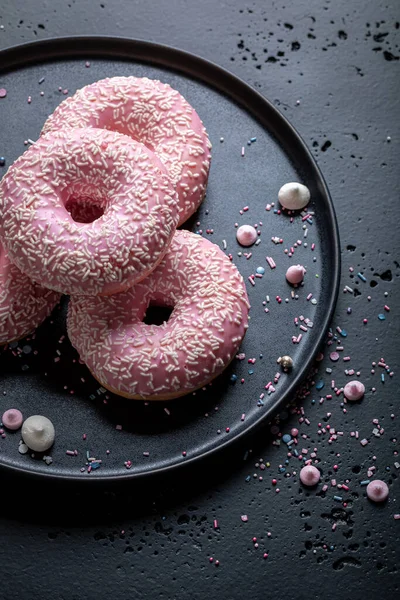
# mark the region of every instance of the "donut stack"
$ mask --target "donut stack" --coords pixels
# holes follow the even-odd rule
[[[83,88],[62,103],[46,121],[39,139],[9,169],[0,183],[0,344],[18,339],[29,333],[45,319],[64,293],[70,296],[67,324],[70,340],[96,379],[107,389],[129,398],[152,400],[176,398],[205,385],[222,372],[236,354],[247,328],[249,304],[243,280],[236,268],[217,246],[190,232],[176,229],[194,213],[204,198],[210,166],[210,143],[205,129],[196,112],[182,96],[168,85],[147,78],[117,77],[103,80]],[[144,323],[146,312],[151,305],[168,307],[172,311],[169,320],[157,325]]]

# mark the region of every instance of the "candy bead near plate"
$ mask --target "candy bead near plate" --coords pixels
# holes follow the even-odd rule
[[[230,256],[244,278],[251,306],[249,327],[238,354],[223,374],[195,394],[166,402],[149,403],[125,400],[108,392],[95,381],[68,341],[65,320],[67,297],[38,330],[35,336],[0,350],[0,415],[10,408],[19,409],[26,418],[42,414],[52,422],[56,432],[54,444],[47,452],[53,463],[18,451],[20,432],[9,432],[0,441],[0,465],[5,469],[45,477],[88,482],[138,478],[174,469],[197,461],[253,433],[292,398],[323,342],[335,304],[339,285],[340,247],[333,206],[323,179],[311,155],[294,129],[269,101],[232,74],[200,58],[171,48],[134,40],[84,37],[49,40],[1,51],[0,87],[8,92],[0,99],[2,138],[8,141],[2,151],[7,165],[0,168],[0,177],[25,149],[24,140],[36,141],[47,118],[68,94],[88,84],[112,76],[150,77],[170,84],[193,106],[206,128],[214,148],[206,197],[195,216],[182,226],[206,238]],[[277,192],[288,182],[300,182],[310,190],[310,200],[306,208],[291,214],[281,208]],[[258,233],[252,246],[241,246],[235,236],[240,225],[251,225]],[[291,265],[301,265],[307,270],[303,282],[295,287],[286,280],[286,272]],[[290,356],[293,368],[284,369],[276,359]],[[149,310],[145,322],[155,323],[160,316]]]

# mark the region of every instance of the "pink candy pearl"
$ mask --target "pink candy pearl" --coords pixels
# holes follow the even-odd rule
[[[310,487],[315,485],[319,482],[320,478],[320,471],[315,467],[311,465],[303,467],[300,472],[300,479],[303,484]]]
[[[304,275],[306,271],[304,267],[300,265],[291,265],[293,266],[289,267],[286,273],[286,278],[288,282],[294,285],[301,283],[303,281]]]
[[[16,430],[20,428],[23,422],[23,416],[21,412],[17,409],[9,409],[3,414],[2,418],[2,422],[5,427],[10,430]]]
[[[368,485],[366,489],[367,495],[369,499],[375,502],[383,502],[388,497],[389,491],[387,484],[381,480],[372,480]]]
[[[363,383],[357,380],[354,380],[347,383],[344,388],[344,394],[346,398],[350,401],[356,401],[360,399],[364,396],[365,391],[365,387]]]
[[[257,231],[253,226],[249,225],[243,225],[238,228],[236,235],[237,241],[243,246],[251,246],[256,241],[257,237]]]
[[[291,434],[293,437],[297,437],[298,433],[299,433],[297,428],[292,428],[291,430]]]

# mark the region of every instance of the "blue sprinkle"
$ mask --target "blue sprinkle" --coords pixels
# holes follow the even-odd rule
[[[360,485],[363,486],[367,486],[370,482],[370,480],[368,479],[366,480],[364,480],[360,482]]]
[[[1,156],[0,159],[0,166],[4,166],[6,161],[5,157]]]
[[[315,399],[312,399],[311,402],[311,404],[315,404]]]
[[[249,376],[250,375],[254,374],[254,370],[250,369],[248,372]]]
[[[334,546],[333,545],[328,548],[332,551],[334,550]]]
[[[347,333],[346,330],[342,329],[341,328],[340,335],[343,337],[347,337]]]
[[[284,473],[286,472],[286,468],[282,467],[280,467],[279,470],[280,473]]]
[[[319,380],[316,384],[316,388],[317,390],[321,390],[324,386],[325,384],[323,380]]]
[[[251,478],[249,474],[245,479],[246,482],[249,482]]]
[[[261,266],[260,266],[258,267],[257,267],[256,271],[258,274],[262,274],[262,276],[265,272],[265,268]]]
[[[237,376],[236,374],[232,374],[230,378],[230,380],[233,384],[234,383],[237,381]]]
[[[45,81],[45,77],[43,77],[37,82],[40,84],[41,84]]]
[[[334,500],[342,502],[341,501],[344,499],[340,496],[336,496],[335,494],[334,499]]]
[[[90,462],[92,470],[94,470],[100,468],[101,464],[102,463],[96,462]]]
[[[292,438],[290,434],[284,434],[282,438],[283,442],[287,444],[287,443],[291,441]]]
[[[260,353],[259,358],[262,359],[263,358],[263,354]]]
[[[251,139],[250,137],[250,142],[252,142],[252,143],[256,141],[257,138],[256,137],[252,137]]]
[[[378,314],[378,319],[382,321],[386,319],[384,318],[386,318],[384,314]]]
[[[247,142],[248,147],[249,146],[251,145],[251,141],[249,139]]]
[[[275,208],[273,212],[275,213],[273,214],[275,214],[279,213],[278,212],[277,208],[276,210]]]
[[[293,452],[296,457],[298,457],[298,453],[297,449],[294,449]]]
[[[287,458],[285,461],[286,466],[287,465],[289,464],[289,460]]]
[[[358,272],[357,275],[363,282],[366,282],[367,281],[365,277],[362,273]]]
[[[381,373],[381,380],[383,384],[385,381],[384,373]]]
[[[260,398],[257,403],[257,406],[264,406],[264,403]]]

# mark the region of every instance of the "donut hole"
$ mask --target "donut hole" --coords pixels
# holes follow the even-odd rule
[[[106,200],[100,197],[94,197],[90,195],[85,195],[73,194],[65,201],[65,207],[75,222],[82,223],[92,223],[101,217],[104,213],[106,205]]]
[[[167,323],[174,309],[174,306],[168,306],[153,302],[150,302],[143,319],[143,322],[147,325],[153,325],[160,326]]]

